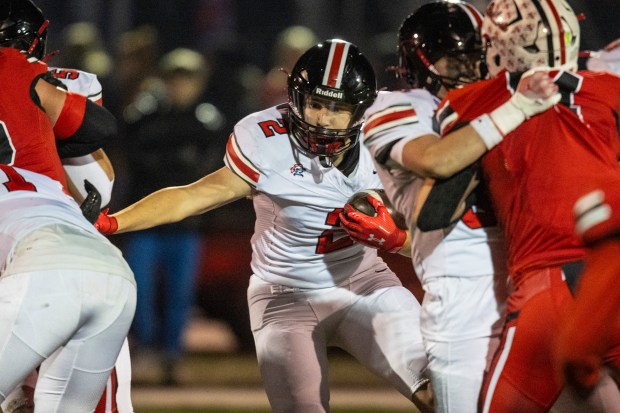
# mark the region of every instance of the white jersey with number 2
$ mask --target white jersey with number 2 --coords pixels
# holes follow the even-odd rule
[[[296,150],[287,133],[282,112],[275,107],[245,117],[236,125],[227,145],[225,160],[227,166],[257,190],[253,200],[257,218],[252,243],[253,250],[252,269],[257,276],[269,282],[291,287],[306,288],[321,288],[335,286],[361,268],[370,268],[377,259],[377,251],[353,242],[338,225],[338,216],[350,196],[363,189],[382,187],[368,151],[360,145],[359,164],[348,177],[335,167],[323,167],[317,157],[311,158]]]

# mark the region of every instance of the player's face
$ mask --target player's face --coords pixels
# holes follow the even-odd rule
[[[444,78],[444,83],[448,84],[448,89],[459,87],[480,79],[480,54],[474,54],[470,55],[466,54],[461,54],[457,56],[445,56],[436,61],[434,65],[440,75]],[[437,96],[441,98],[448,92],[443,85]]]
[[[318,126],[330,129],[346,129],[350,124],[352,119],[353,109],[351,105],[326,99],[314,97],[308,97],[304,109],[304,120],[313,126]]]

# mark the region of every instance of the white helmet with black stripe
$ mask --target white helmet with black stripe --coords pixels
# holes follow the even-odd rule
[[[486,62],[490,75],[495,76],[504,69],[510,72],[524,72],[535,67],[544,66],[575,71],[579,52],[580,32],[578,19],[566,0],[493,0],[487,7],[481,30],[484,39],[487,43]]]

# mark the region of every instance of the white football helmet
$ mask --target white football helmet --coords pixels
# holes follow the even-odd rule
[[[490,75],[494,77],[504,69],[513,72],[524,72],[534,67],[545,66],[575,71],[577,67],[580,37],[580,32],[578,19],[566,0],[494,0],[488,5],[481,29],[482,34],[487,43],[486,62]]]

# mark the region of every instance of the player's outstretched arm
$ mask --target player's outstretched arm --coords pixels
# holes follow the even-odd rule
[[[419,176],[438,179],[445,179],[460,171],[477,160],[485,153],[503,140],[506,135],[511,132],[527,119],[552,107],[560,98],[557,87],[544,69],[523,75],[515,93],[509,100],[491,112],[475,119],[468,125],[448,134],[441,139],[433,135],[427,135],[409,142],[404,146],[402,158],[402,165]]]
[[[212,173],[189,185],[164,188],[149,195],[141,200],[110,216],[102,214],[95,225],[104,234],[120,233],[141,230],[165,224],[177,222],[188,217],[201,214],[251,194],[251,187],[227,167],[224,167]]]

